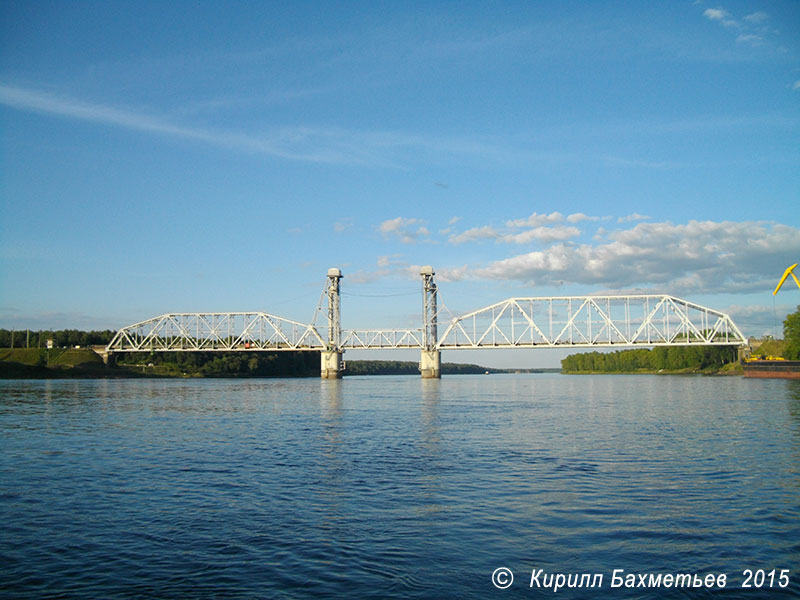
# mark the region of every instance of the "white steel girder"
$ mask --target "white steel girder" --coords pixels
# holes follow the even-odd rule
[[[746,343],[746,339],[727,314],[668,295],[621,295],[604,296],[511,298],[451,320],[437,344],[438,349],[472,348],[594,347],[709,345],[738,345]]]
[[[668,295],[638,295],[511,298],[451,320],[442,335],[437,338],[436,288],[431,267],[424,267],[422,275],[430,275],[423,286],[425,327],[419,329],[341,330],[338,301],[340,270],[329,270],[329,309],[327,335],[321,335],[314,324],[304,324],[263,312],[168,313],[120,329],[105,349],[109,352],[170,351],[316,351],[340,352],[346,349],[418,348],[429,351],[462,348],[618,347],[700,345],[746,345],[745,338],[727,314]]]
[[[342,348],[355,349],[384,348],[388,349],[395,348],[423,348],[423,333],[422,329],[410,330],[401,330],[342,330]]]
[[[320,350],[325,348],[326,342],[313,325],[304,324],[262,312],[233,312],[229,313],[169,313],[128,326],[119,330],[105,349],[111,352],[162,351],[279,351]]]

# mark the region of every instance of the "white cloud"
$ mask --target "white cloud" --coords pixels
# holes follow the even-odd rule
[[[562,214],[558,212],[553,212],[549,214],[541,214],[534,212],[528,217],[524,219],[510,220],[506,222],[506,226],[511,227],[534,227],[551,223],[555,223],[563,221],[564,218]]]
[[[518,160],[519,151],[472,139],[454,137],[450,138],[395,131],[367,131],[299,126],[275,128],[260,135],[202,128],[178,123],[163,115],[110,106],[68,98],[46,92],[0,84],[0,104],[19,110],[52,115],[169,137],[197,141],[240,151],[269,155],[286,159],[317,163],[378,166],[396,168],[420,155],[469,155],[486,160]]]
[[[744,18],[745,21],[754,25],[759,25],[765,23],[769,20],[769,15],[762,11],[757,11],[757,12],[747,15]]]
[[[739,23],[735,20],[731,18],[731,14],[727,11],[721,8],[709,8],[704,11],[703,15],[710,20],[718,22],[727,27],[739,27]]]
[[[475,227],[458,234],[451,235],[447,240],[453,244],[460,244],[489,239],[504,243],[521,244],[528,244],[534,242],[547,243],[555,241],[564,240],[579,236],[581,232],[576,226],[557,225],[552,227],[540,226],[517,232],[503,232],[490,225]]]
[[[736,39],[737,43],[747,43],[754,46],[763,45],[763,39],[761,36],[754,34],[740,34]]]
[[[477,241],[483,239],[496,239],[501,235],[494,227],[487,225],[488,226],[476,227],[456,235],[451,235],[448,240],[451,244],[459,244]]]
[[[770,290],[774,285],[776,265],[787,264],[800,253],[800,229],[775,223],[691,221],[683,226],[669,223],[640,223],[629,229],[608,233],[608,240],[595,245],[559,243],[544,249],[510,257],[470,271],[472,277],[530,282],[540,285],[555,285],[563,281],[619,289],[634,286],[650,286],[674,293],[748,292]]]
[[[756,305],[732,305],[722,310],[728,314],[746,335],[753,335],[760,337],[767,335],[782,337],[783,321],[786,315],[795,311],[797,306],[789,305],[762,306]]]
[[[404,267],[408,264],[403,261],[403,254],[393,254],[391,255],[386,255],[378,257],[376,262],[377,266],[382,268],[389,267],[395,267],[400,266]]]
[[[728,12],[723,9],[719,8],[707,8],[703,13],[704,16],[711,20],[720,21],[730,16]]]
[[[558,225],[553,227],[546,227],[542,226],[518,233],[512,234],[505,234],[500,237],[501,241],[509,243],[524,244],[530,243],[534,241],[545,243],[565,240],[579,236],[581,232],[577,227],[571,226]]]
[[[567,216],[566,220],[570,223],[578,223],[584,221],[598,221],[602,220],[602,217],[594,216],[589,216],[583,213],[574,213]]]
[[[379,231],[386,236],[393,235],[399,237],[403,243],[414,243],[418,238],[428,236],[429,232],[422,219],[412,218],[396,217],[396,218],[384,221],[378,227]]]
[[[467,278],[469,270],[468,265],[461,265],[463,266],[449,268],[437,269],[437,279],[441,282],[454,282],[463,280]]]
[[[647,220],[651,219],[651,217],[637,213],[633,213],[623,217],[619,217],[617,220],[618,223],[622,223],[635,221],[642,220]]]
[[[775,41],[775,37],[780,35],[780,32],[770,25],[771,18],[766,12],[758,11],[748,14],[738,21],[729,12],[721,8],[708,8],[702,14],[710,20],[732,29],[737,32],[736,42],[754,47],[763,47]],[[782,52],[780,47],[773,47],[775,51]]]
[[[304,151],[298,147],[298,141],[303,141],[313,133],[309,130],[300,128],[281,131],[262,137],[178,125],[160,116],[55,96],[48,93],[0,84],[0,103],[21,110],[49,114],[172,137],[194,140],[250,152],[256,152],[294,159],[316,162],[351,162],[357,158],[351,152],[349,158],[342,152],[337,160],[336,154],[328,151]]]
[[[413,218],[396,217],[396,218],[384,221],[380,224],[379,229],[383,234],[391,233],[395,233],[406,229],[410,226],[420,222],[419,219]]]
[[[793,90],[797,90],[800,89],[800,80],[799,80],[795,82],[792,87]]]
[[[448,227],[439,230],[440,235],[449,235],[452,231],[454,227],[451,227],[463,219],[459,216],[455,216],[448,220]]]

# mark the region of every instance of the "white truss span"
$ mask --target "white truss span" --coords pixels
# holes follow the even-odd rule
[[[728,315],[675,297],[664,295],[625,295],[612,296],[513,298],[453,319],[437,342],[438,349],[466,348],[598,347],[705,345],[743,345],[747,341]]]
[[[230,313],[174,313],[166,314],[120,329],[107,347],[109,352],[150,351],[277,351],[322,350],[326,348],[326,342],[314,326],[293,321],[263,312],[234,312]]]
[[[610,347],[746,344],[746,340],[728,315],[675,297],[663,295],[629,295],[620,296],[512,298],[451,320],[434,347],[438,349],[477,348],[594,347]],[[120,329],[106,349],[112,352],[145,351],[268,351],[331,350],[330,345],[315,327],[262,312],[237,312],[233,313],[169,313]],[[340,330],[338,349],[424,348],[423,329],[393,329],[389,330]]]
[[[414,330],[346,330],[342,331],[342,347],[350,349],[390,348],[422,348],[422,330],[418,329]]]

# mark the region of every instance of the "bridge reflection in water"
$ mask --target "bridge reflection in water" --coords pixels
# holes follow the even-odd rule
[[[423,378],[440,378],[442,349],[640,347],[706,345],[746,345],[747,341],[729,316],[719,311],[668,295],[620,295],[511,298],[443,322],[441,335],[438,305],[438,290],[432,267],[421,268],[423,301],[422,326],[418,329],[341,329],[340,290],[341,270],[329,269],[324,294],[327,298],[327,317],[322,325],[316,325],[318,313],[309,325],[264,312],[167,313],[120,329],[106,348],[107,356],[125,352],[262,351],[317,351],[321,353],[321,376],[327,378],[340,378],[344,369],[342,357],[346,349],[379,349],[418,348],[421,352],[420,370]]]

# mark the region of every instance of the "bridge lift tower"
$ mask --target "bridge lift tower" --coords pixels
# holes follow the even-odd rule
[[[422,378],[429,379],[441,379],[441,352],[438,347],[437,296],[437,286],[434,280],[434,269],[430,266],[423,266],[421,271],[423,290],[423,330],[420,369]]]
[[[338,379],[342,377],[343,367],[343,351],[341,341],[340,281],[343,273],[337,268],[328,269],[326,293],[328,301],[328,334],[325,349],[321,351],[321,377],[327,379]]]

